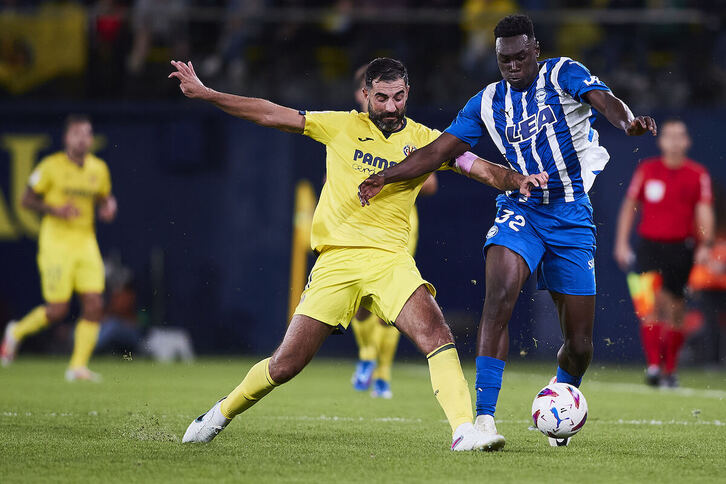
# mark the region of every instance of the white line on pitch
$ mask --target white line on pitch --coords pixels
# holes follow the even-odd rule
[[[676,388],[660,389],[647,386],[645,384],[627,383],[604,382],[590,379],[586,376],[583,382],[583,390],[586,395],[589,389],[611,391],[622,393],[632,393],[657,396],[667,395],[671,396],[692,397],[722,400],[726,400],[726,391],[722,390],[714,389]],[[543,381],[540,375],[529,373],[523,373],[513,372],[509,374],[504,373],[504,387],[507,379],[522,380],[532,380]]]
[[[644,384],[605,382],[589,379],[586,374],[583,384],[584,392],[591,388],[598,390],[605,390],[614,391],[622,393],[633,393],[651,395],[657,396],[662,395],[669,395],[685,397],[697,397],[721,400],[726,400],[726,391],[715,389],[675,388],[671,389],[660,389],[649,387]],[[530,373],[515,370],[504,373],[504,386],[506,386],[508,380],[523,380],[537,382],[542,386],[546,384],[549,377],[545,378],[540,374]],[[413,363],[397,363],[398,372],[402,370],[409,373],[428,374],[428,368],[424,365]]]
[[[589,381],[586,388],[589,387],[599,390],[612,390],[620,392],[629,393],[647,394],[654,395],[658,393],[658,390],[646,386],[642,384],[626,383],[609,383],[594,381]],[[672,388],[670,389],[664,389],[660,390],[663,394],[690,397],[695,397],[715,399],[721,400],[726,399],[726,391],[721,390],[709,389],[679,388]]]
[[[673,425],[689,426],[689,425],[726,426],[726,421],[717,420],[696,420],[688,421],[682,420],[634,419],[620,419],[616,420],[594,420],[588,421],[588,425],[633,425],[637,426],[642,425],[656,426]],[[526,419],[502,419],[497,421],[498,424],[531,424],[533,421]]]
[[[619,419],[617,420],[591,420],[590,425],[647,425],[652,426],[675,425],[687,426],[691,425],[722,426],[726,426],[726,421],[716,420],[701,420],[695,419],[691,421],[673,419],[669,420],[645,419]],[[413,419],[397,417],[363,418],[365,417],[346,417],[321,415],[316,417],[310,416],[258,416],[255,418],[264,419],[298,421],[334,421],[357,422],[368,422],[373,421],[378,422],[421,423],[422,419]],[[496,423],[505,424],[531,424],[531,420],[527,419],[499,419]],[[446,419],[439,422],[445,423]]]
[[[254,417],[258,419],[263,419],[297,421],[322,421],[345,422],[382,422],[405,423],[422,423],[423,419],[416,419],[400,417],[378,417],[374,418],[334,416],[323,415],[317,416],[267,416],[263,415]],[[716,420],[701,420],[695,419],[691,421],[681,420],[633,419],[620,419],[616,420],[591,420],[588,425],[645,425],[654,426],[675,425],[682,426],[697,425],[716,426],[720,427],[726,426],[726,421]],[[92,411],[85,414],[76,414],[69,412],[53,412],[35,415],[35,416],[54,417],[98,416],[98,412]],[[4,411],[0,413],[0,417],[30,417],[34,416],[33,412],[20,412]],[[528,419],[498,419],[497,424],[528,424],[532,422]],[[189,418],[189,416],[180,414],[174,417],[178,418]],[[168,415],[158,415],[162,418],[168,418]],[[447,420],[440,420],[442,424]]]

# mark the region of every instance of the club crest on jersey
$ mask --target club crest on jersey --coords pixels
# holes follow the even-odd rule
[[[499,229],[498,228],[496,225],[493,225],[489,230],[486,235],[486,238],[489,239],[493,237],[497,234]]]
[[[417,149],[417,147],[413,145],[407,144],[409,145],[404,146],[403,151],[404,156],[408,156]]]
[[[556,118],[551,106],[547,105],[539,109],[537,113],[523,119],[519,123],[512,125],[508,125],[505,130],[507,139],[510,143],[520,143],[533,137],[548,125],[556,122]]]
[[[535,101],[539,104],[544,104],[545,101],[547,96],[545,89],[538,89],[535,93]]]

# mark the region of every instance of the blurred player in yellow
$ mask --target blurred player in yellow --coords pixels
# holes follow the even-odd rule
[[[400,337],[400,333],[393,325],[389,325],[363,307],[360,307],[352,320],[351,324],[359,351],[359,360],[352,378],[352,385],[356,391],[366,391],[373,385],[371,396],[377,398],[392,398],[391,383],[391,370]],[[362,113],[368,113],[368,100],[365,94],[365,73],[367,68],[367,64],[357,70],[354,77],[354,95]],[[419,218],[415,204],[411,211],[409,219],[410,231],[407,250],[411,257],[415,256],[418,240]],[[438,181],[435,171],[426,180],[422,186],[419,195],[429,196],[435,194],[438,189]]]
[[[182,442],[210,442],[236,416],[247,410],[278,386],[292,379],[309,363],[324,341],[338,327],[347,328],[356,309],[362,305],[409,337],[427,357],[433,392],[447,417],[453,433],[451,449],[457,451],[501,448],[505,440],[492,428],[486,431],[473,428],[471,399],[450,330],[436,301],[434,287],[422,278],[406,248],[409,238],[409,214],[426,176],[387,186],[371,208],[363,211],[355,189],[366,177],[396,163],[408,153],[436,139],[439,133],[405,117],[409,88],[407,71],[401,62],[391,59],[376,59],[368,65],[365,76],[369,113],[332,111],[308,112],[281,106],[264,99],[243,97],[218,92],[203,86],[190,63],[171,61],[175,69],[169,76],[178,79],[184,95],[209,102],[228,113],[259,125],[308,136],[326,146],[326,181],[314,215],[311,233],[311,247],[319,255],[281,344],[270,357],[255,364],[238,386],[190,424],[183,437]],[[482,177],[498,188],[528,190],[537,180],[496,165],[479,160],[464,170],[473,177]],[[266,160],[269,166],[263,176],[275,176],[274,160]]]
[[[95,211],[101,221],[110,222],[116,217],[117,203],[111,192],[110,176],[106,163],[89,152],[94,141],[91,120],[86,115],[70,115],[66,121],[64,135],[64,150],[45,157],[31,174],[28,187],[23,197],[23,206],[43,215],[38,242],[38,265],[45,304],[37,307],[20,320],[7,324],[0,352],[4,367],[12,362],[23,339],[45,328],[51,323],[63,320],[68,315],[71,296],[75,291],[79,296],[83,312],[75,328],[73,353],[66,374],[66,380],[99,380],[99,375],[88,370],[88,362],[96,345],[103,308],[104,267],[94,231]]]

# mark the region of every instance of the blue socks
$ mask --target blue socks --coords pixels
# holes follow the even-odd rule
[[[476,358],[476,381],[475,385],[476,395],[476,415],[493,415],[496,409],[496,405],[502,382],[502,376],[505,365],[504,361],[498,359],[485,356],[480,356]]]
[[[475,385],[476,395],[476,415],[494,415],[499,394],[501,388],[503,371],[505,366],[505,362],[498,359],[485,356],[480,356],[476,358],[476,381]],[[558,367],[556,377],[558,383],[564,383],[579,387],[582,380],[582,376],[577,377],[570,374],[562,368]]]
[[[556,376],[558,383],[563,383],[570,384],[576,387],[580,386],[582,380],[582,376],[576,377],[570,374],[566,371],[558,366]]]

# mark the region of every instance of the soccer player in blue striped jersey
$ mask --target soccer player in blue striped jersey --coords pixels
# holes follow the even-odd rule
[[[626,104],[612,94],[609,88],[583,65],[567,57],[552,58],[537,62],[540,51],[531,20],[526,15],[513,15],[501,19],[494,30],[497,62],[503,79],[488,86],[469,100],[453,122],[434,142],[408,156],[402,163],[371,176],[359,186],[359,196],[364,204],[386,184],[418,177],[437,168],[443,160],[461,156],[488,133],[513,170],[523,174],[545,172],[550,176],[547,186],[533,190],[528,198],[517,192],[508,192],[497,197],[498,212],[483,249],[486,260],[486,294],[477,340],[476,378],[477,412],[476,427],[483,431],[496,433],[494,415],[509,347],[508,324],[519,293],[529,276],[536,271],[539,288],[549,290],[560,318],[564,342],[558,353],[557,381],[579,386],[593,355],[592,340],[596,290],[594,264],[596,241],[591,204],[587,192],[610,158],[607,150],[599,145],[598,133],[592,127],[597,111],[630,137],[657,132],[655,120],[648,116],[634,116]],[[456,162],[465,173],[468,165],[459,157]],[[568,441],[551,439],[551,445],[566,445]]]

